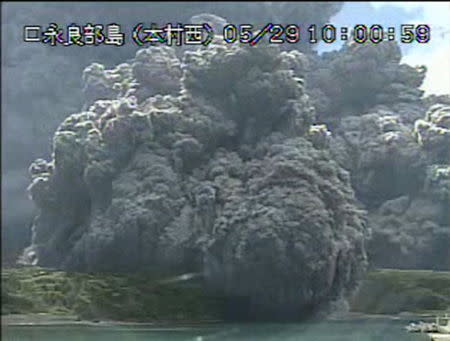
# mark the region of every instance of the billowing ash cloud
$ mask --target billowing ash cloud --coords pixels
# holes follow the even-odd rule
[[[427,66],[428,72],[422,87],[426,94],[450,94],[450,28],[448,24],[450,16],[450,4],[446,2],[431,2],[427,3],[409,2],[346,2],[341,11],[331,18],[329,22],[338,27],[344,26],[353,27],[358,24],[364,24],[368,25],[379,24],[385,27],[396,27],[397,37],[400,37],[400,26],[406,24],[425,24],[431,27],[431,40],[424,44],[413,43],[409,44],[400,44],[403,57],[402,61],[412,66],[423,65]],[[328,51],[340,48],[341,43],[320,44],[319,51]]]

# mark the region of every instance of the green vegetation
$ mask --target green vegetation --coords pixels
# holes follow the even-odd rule
[[[203,290],[199,287],[189,287],[178,284],[164,284],[153,276],[147,274],[131,275],[105,274],[88,274],[54,271],[36,267],[25,267],[27,268],[2,269],[2,314],[17,314],[46,313],[56,315],[75,315],[82,319],[92,320],[99,319],[108,319],[126,321],[191,321],[220,319],[221,315],[220,309],[222,300],[218,297],[206,296]]]
[[[352,300],[352,311],[359,312],[377,314],[394,314],[403,312],[424,313],[434,313],[450,309],[450,272],[439,272],[423,270],[405,270],[381,269],[370,272],[362,284],[359,291]]]
[[[189,286],[164,282],[154,276],[147,274],[124,275],[114,274],[92,274],[63,272],[35,267],[2,269],[2,314],[23,314],[44,313],[61,316],[76,316],[85,320],[108,319],[126,321],[194,321],[222,319],[224,300],[219,297],[207,296],[200,286]],[[352,311],[373,314],[395,314],[403,312],[420,313],[435,313],[450,309],[450,272],[440,272],[412,270],[393,270],[383,269],[370,272],[362,284],[359,291],[352,300]]]

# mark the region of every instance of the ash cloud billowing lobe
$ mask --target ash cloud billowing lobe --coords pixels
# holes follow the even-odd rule
[[[106,25],[110,23],[120,23],[126,37],[131,37],[131,29],[139,22],[154,22],[161,25],[171,22],[189,23],[191,17],[202,13],[211,13],[207,18],[211,19],[214,15],[224,17],[219,22],[231,22],[237,25],[252,22],[256,25],[264,25],[268,22],[279,20],[284,13],[301,22],[311,21],[320,25],[340,9],[341,4],[324,2],[295,4],[291,3],[217,3],[213,2],[169,3],[160,2],[148,3],[82,3],[76,2],[54,3],[41,2],[37,3],[6,3],[2,5],[2,127],[2,159],[4,182],[2,190],[3,204],[2,211],[2,263],[13,264],[18,254],[29,241],[29,226],[34,214],[33,207],[26,197],[27,179],[27,168],[31,161],[38,157],[50,157],[53,133],[61,122],[72,113],[87,109],[90,104],[89,97],[85,98],[83,108],[83,89],[80,84],[80,74],[91,63],[101,63],[108,68],[134,57],[138,47],[130,44],[120,48],[113,46],[85,46],[81,48],[53,47],[37,43],[24,43],[23,38],[23,26],[28,25],[40,25],[44,28],[56,20],[60,27],[74,23],[82,25],[89,22]],[[120,85],[112,90],[105,84],[106,88],[98,87],[92,91],[113,91],[108,96],[120,92]],[[142,83],[140,89],[144,97],[154,90],[144,87]],[[175,51],[179,55],[183,52],[181,48]],[[90,93],[90,88],[84,88],[85,93]],[[201,21],[206,18],[200,15]]]
[[[31,168],[34,179],[28,190],[41,212],[34,225],[33,244],[24,254],[35,254],[40,265],[87,271],[134,271],[149,268],[171,269],[175,271],[197,271],[205,273],[207,287],[234,296],[250,297],[252,315],[274,316],[280,312],[294,314],[338,298],[356,285],[366,266],[364,242],[366,235],[365,214],[356,204],[348,173],[332,160],[326,143],[320,143],[327,135],[312,126],[315,113],[303,86],[288,63],[299,58],[296,66],[305,56],[298,52],[280,52],[278,48],[266,46],[252,48],[218,45],[185,53],[180,78],[173,77],[174,86],[166,87],[159,94],[145,99],[126,94],[110,100],[99,99],[84,112],[70,116],[58,128],[53,141],[53,158],[49,163],[35,162]],[[120,84],[133,84],[132,94],[150,86],[134,78],[138,70],[148,70],[140,55],[151,54],[147,66],[155,59],[174,60],[167,47],[139,51],[131,66],[122,64],[111,71],[96,67],[98,79],[104,79],[106,74]],[[144,79],[161,85],[158,75],[168,75],[158,70]],[[84,81],[104,87],[102,81],[95,81],[92,73]],[[182,91],[173,93],[178,83]]]

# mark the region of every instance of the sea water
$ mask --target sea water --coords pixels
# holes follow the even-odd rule
[[[269,323],[251,324],[218,324],[199,327],[160,327],[144,326],[100,325],[95,326],[85,325],[24,326],[2,326],[2,340],[7,341],[120,341],[209,341],[217,340],[230,341],[338,341],[402,341],[427,340],[425,334],[409,334],[403,328],[409,321],[371,319],[346,321],[330,321],[310,323],[303,323],[275,324]]]

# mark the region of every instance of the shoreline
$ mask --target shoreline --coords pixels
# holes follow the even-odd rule
[[[101,327],[132,326],[159,328],[170,327],[171,329],[176,328],[187,328],[209,326],[230,322],[222,320],[171,320],[161,321],[157,320],[153,321],[131,321],[109,320],[83,320],[74,315],[59,315],[43,313],[35,313],[33,314],[10,314],[1,316],[1,323],[2,327],[11,326],[11,327],[26,326],[88,326]],[[323,319],[323,321],[349,321],[363,319],[375,319],[404,320],[433,319],[435,315],[429,314],[417,314],[405,312],[405,313],[391,315],[375,314],[368,314],[356,312],[351,312],[338,316],[331,316]],[[247,321],[242,323],[248,323]]]
[[[193,321],[187,320],[147,321],[143,322],[131,321],[109,320],[103,320],[99,319],[93,320],[83,320],[74,315],[61,315],[42,313],[36,313],[32,314],[10,314],[1,316],[1,325],[4,326],[73,326],[77,325],[82,326],[94,326],[98,327],[119,326],[145,326],[159,328],[157,327],[173,326],[181,328],[186,327],[192,327],[198,325],[212,325],[225,322],[221,320],[203,320]]]

